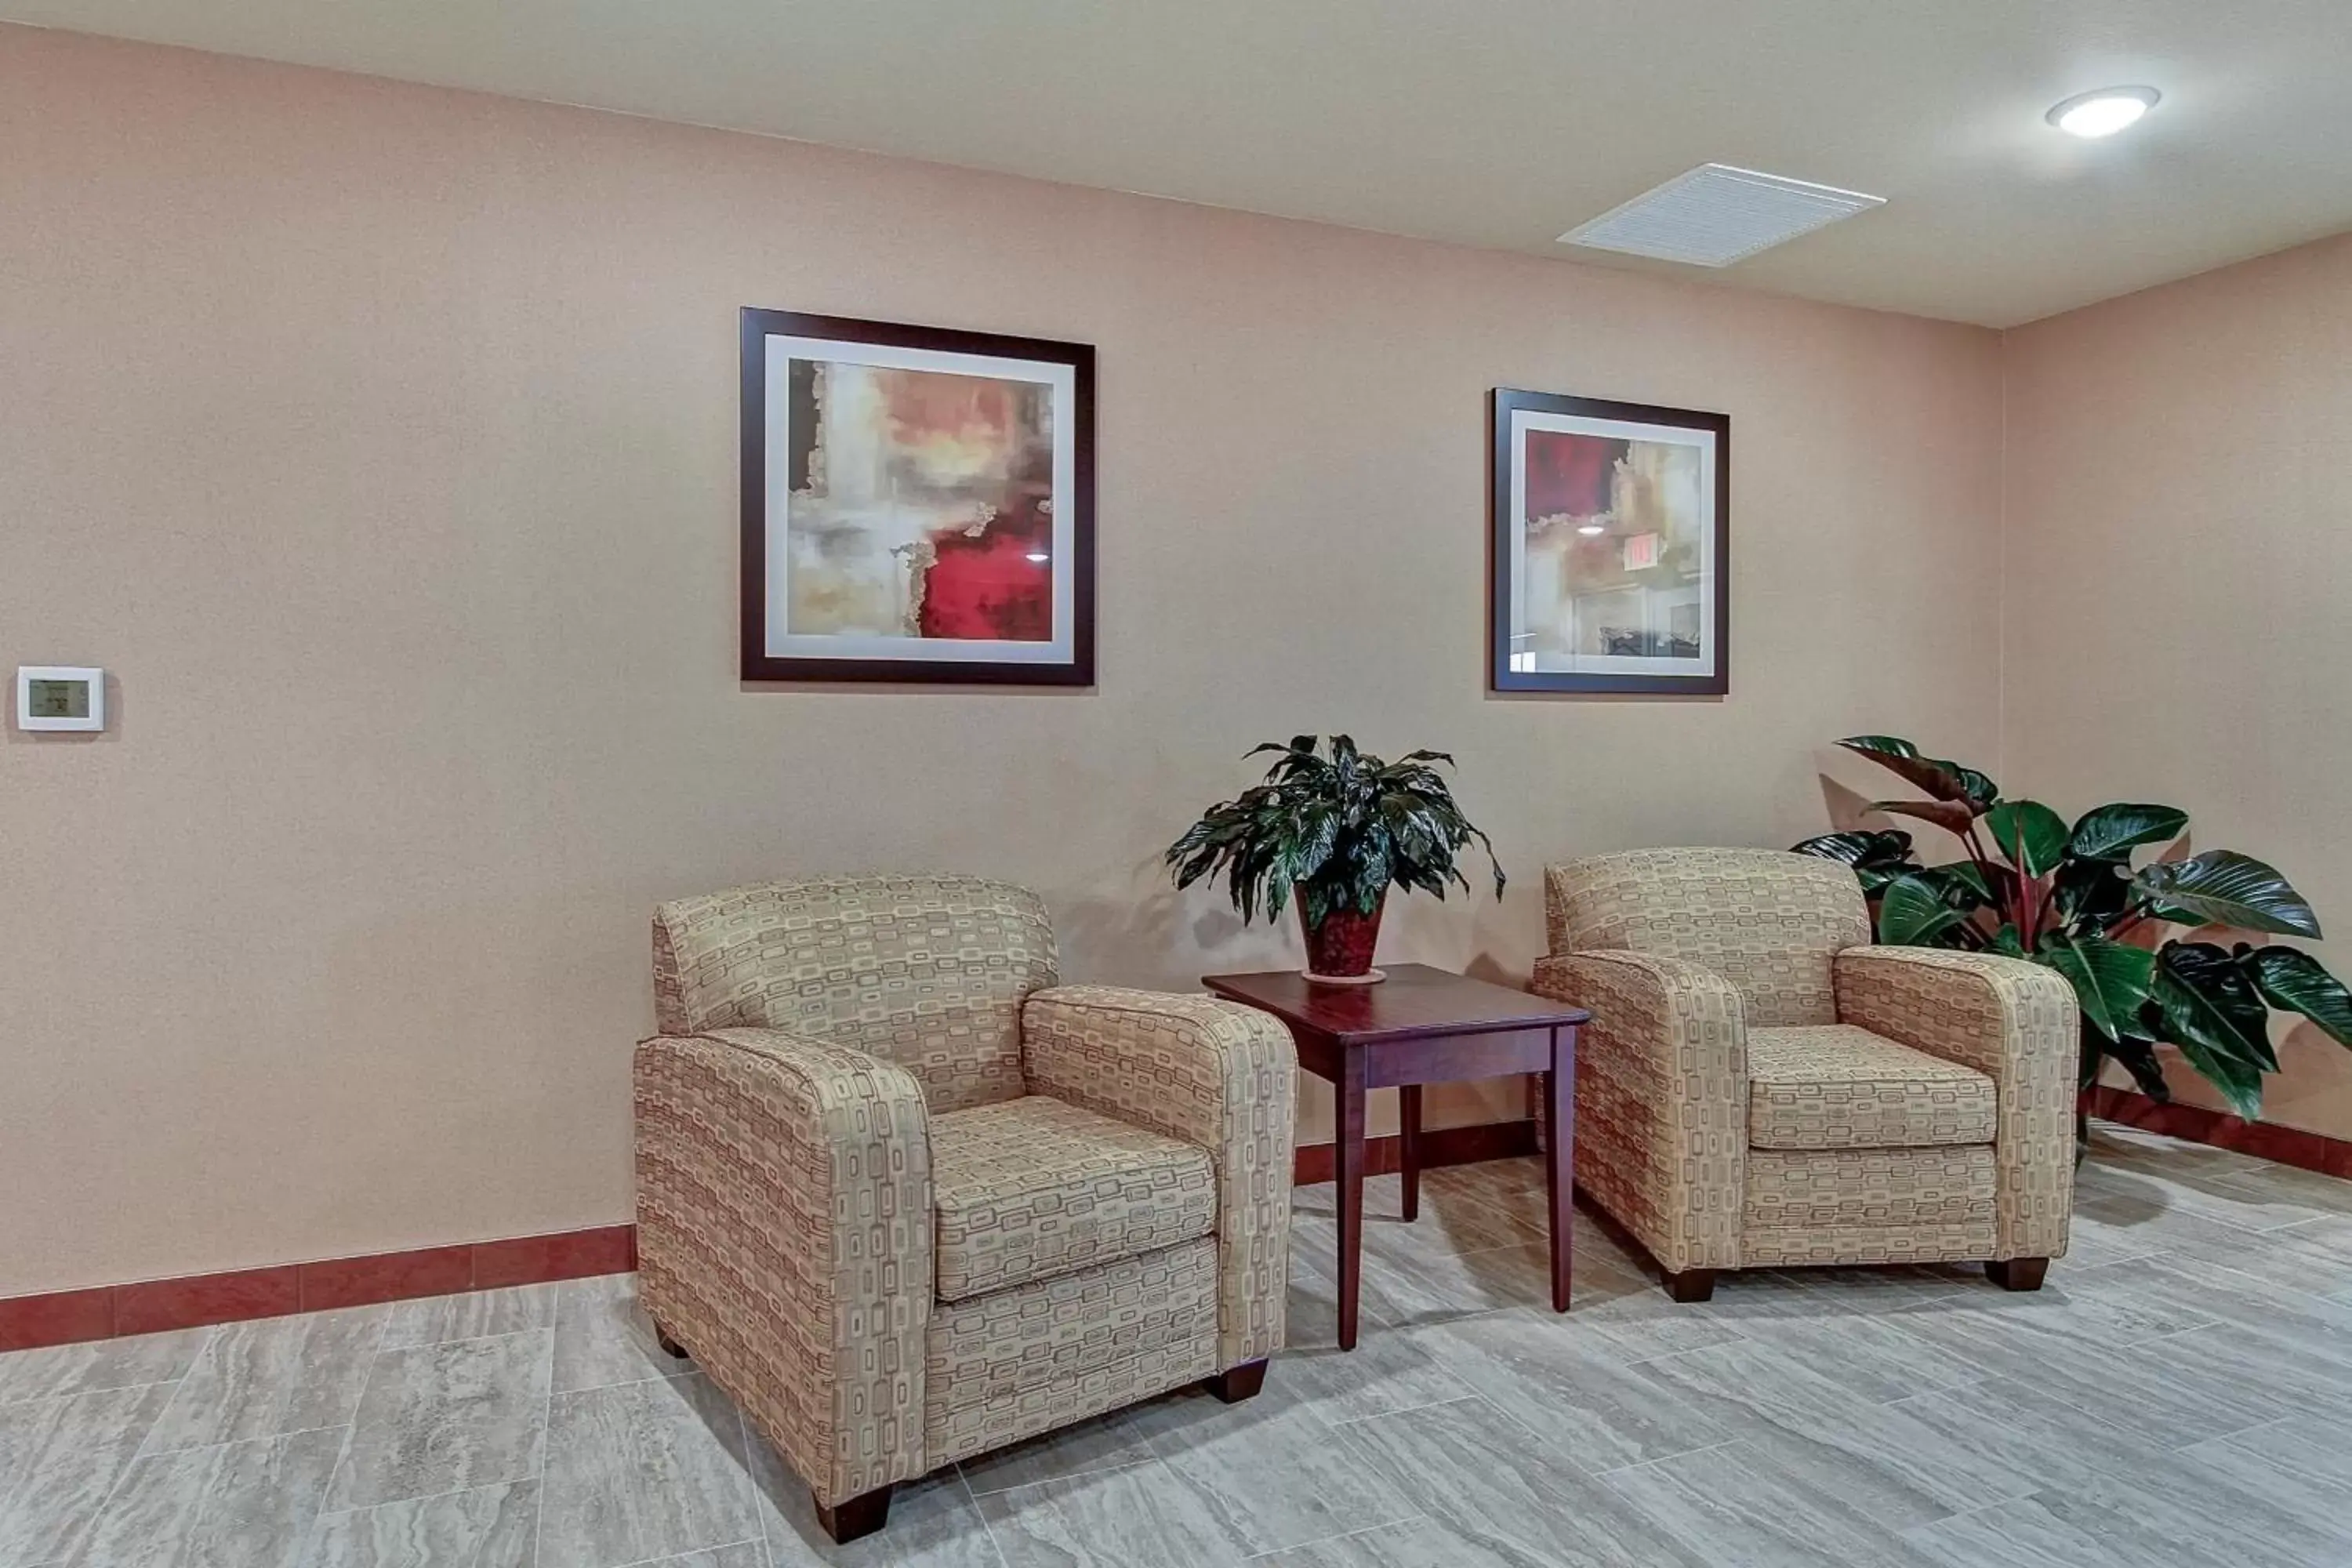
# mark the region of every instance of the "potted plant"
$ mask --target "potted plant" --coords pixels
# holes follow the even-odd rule
[[[1180,889],[1223,871],[1229,894],[1245,922],[1262,911],[1274,920],[1295,897],[1307,947],[1308,978],[1360,984],[1382,978],[1370,963],[1388,889],[1392,885],[1445,895],[1448,883],[1470,889],[1455,858],[1475,837],[1487,853],[1498,900],[1507,882],[1486,836],[1465,817],[1433,763],[1454,764],[1446,753],[1416,750],[1392,763],[1360,751],[1349,735],[1333,735],[1324,755],[1318,736],[1301,734],[1285,744],[1265,742],[1244,755],[1278,752],[1263,783],[1208,810],[1164,854]]]
[[[2158,939],[2171,926],[2319,938],[2320,927],[2309,905],[2273,867],[2227,848],[2134,864],[2136,850],[2171,844],[2187,830],[2188,815],[2171,806],[2126,803],[2100,805],[2069,824],[2042,802],[2004,799],[1985,773],[1922,754],[1911,742],[1886,736],[1853,736],[1837,743],[1901,775],[1932,798],[1875,802],[1873,810],[1929,822],[1961,839],[1967,857],[1942,865],[1922,865],[1906,831],[1828,833],[1793,847],[1853,866],[1873,904],[1879,942],[2000,952],[2047,965],[2068,978],[2081,1006],[2080,1089],[2089,1090],[2105,1059],[2119,1062],[2146,1094],[2162,1102],[2170,1097],[2155,1047],[2169,1044],[2249,1121],[2260,1117],[2263,1075],[2280,1068],[2267,1030],[2272,1007],[2304,1015],[2336,1041],[2352,1047],[2352,994],[2314,957],[2294,946]]]

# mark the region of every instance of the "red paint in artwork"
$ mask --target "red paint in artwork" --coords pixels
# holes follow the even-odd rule
[[[1553,431],[1533,431],[1526,436],[1525,508],[1528,519],[1561,515],[1586,517],[1610,512],[1613,503],[1613,478],[1616,463],[1629,455],[1629,441]]]
[[[1052,637],[1052,562],[1030,558],[1050,551],[1050,531],[1024,534],[992,526],[975,538],[956,531],[933,533],[937,557],[925,574],[919,627],[926,637],[1048,642]]]

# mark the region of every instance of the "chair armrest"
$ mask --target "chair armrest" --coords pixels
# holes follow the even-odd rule
[[[1739,1131],[1746,1131],[1748,1079],[1742,1002],[1737,988],[1717,972],[1693,962],[1631,951],[1603,950],[1546,957],[1536,962],[1533,989],[1538,994],[1585,1007],[1595,1015],[1585,1034],[1597,1030],[1623,1041],[1682,1079],[1688,1098],[1721,1100],[1738,1106]]]
[[[927,1116],[920,1087],[908,1071],[863,1052],[761,1027],[644,1040],[633,1064],[640,1298],[647,1311],[747,1413],[826,1506],[927,1471],[923,1424],[926,1328],[934,1293],[932,1198]]]
[[[2073,1181],[2080,1025],[2077,1002],[2070,984],[2055,971],[2021,958],[1919,948],[1870,945],[1845,949],[1832,962],[1840,1019],[1986,1075],[1996,1083],[1997,1258],[2060,1256],[2065,1249]]]
[[[1748,1086],[1741,997],[1730,981],[1700,964],[1646,953],[1611,950],[1556,955],[1537,962],[1533,987],[1538,994],[1588,1008],[1593,1017],[1580,1032],[1577,1068],[1576,1180],[1669,1270],[1738,1268],[1748,1124]]]
[[[1024,1071],[1031,1089],[1194,1143],[1212,1152],[1217,1177],[1220,1366],[1228,1367],[1269,1355],[1283,1345],[1287,1287],[1287,1240],[1295,1141],[1296,1050],[1286,1027],[1267,1014],[1211,998],[1098,986],[1061,986],[1031,993],[1022,1011]]]
[[[1867,945],[1843,949],[1832,960],[1839,1019],[1997,1079],[2055,1064],[2069,1070],[2065,1082],[2070,1109],[2079,1043],[2079,1017],[2073,988],[2058,972],[2031,961],[1994,954],[1903,946]]]

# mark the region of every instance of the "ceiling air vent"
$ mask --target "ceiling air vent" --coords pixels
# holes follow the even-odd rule
[[[1697,167],[1559,237],[1559,242],[1708,267],[1727,266],[1825,226],[1884,204],[1882,197],[1716,163]]]

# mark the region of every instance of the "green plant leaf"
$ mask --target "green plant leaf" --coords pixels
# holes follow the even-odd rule
[[[2278,1070],[2278,1061],[2268,1037],[2269,1009],[2249,976],[2231,953],[2213,943],[2169,942],[2157,953],[2151,994],[2164,1025],[2163,1037],[2186,1049],[2193,1046],[2210,1057],[2228,1058],[2260,1072]],[[2229,1087],[2217,1078],[2217,1087]]]
[[[2047,805],[2030,800],[1999,802],[1985,816],[1985,823],[1994,840],[2016,868],[2032,878],[2044,876],[2057,868],[2067,849],[2068,831],[2063,820]]]
[[[1809,838],[1792,847],[1792,851],[1845,864],[1855,871],[1866,896],[1874,896],[1895,876],[1915,866],[1910,834],[1898,830],[1835,832]]]
[[[2067,842],[2068,853],[2087,859],[2105,859],[2126,856],[2132,847],[2175,839],[2187,826],[2188,816],[2176,808],[2158,805],[2118,803],[2099,806],[2077,818]]]
[[[2070,856],[2059,868],[2055,878],[2056,907],[2061,918],[2084,933],[2105,933],[2127,913],[2131,892],[2127,863],[2122,859],[2095,859]]]
[[[1317,736],[1306,735],[1256,746],[1249,754],[1276,753],[1263,782],[1211,808],[1163,852],[1179,889],[1222,877],[1234,905],[1247,922],[1262,912],[1276,918],[1295,900],[1313,921],[1341,907],[1371,912],[1391,885],[1444,897],[1449,886],[1468,889],[1458,854],[1475,841],[1488,856],[1498,898],[1506,883],[1486,837],[1463,816],[1436,764],[1452,761],[1442,753],[1418,751],[1392,763],[1360,752],[1347,735],[1331,736],[1326,757]]]
[[[1830,833],[1811,837],[1792,847],[1792,852],[1831,859],[1851,866],[1897,864],[1910,854],[1912,836],[1899,830],[1869,831],[1859,830]]]
[[[1933,877],[1958,884],[1966,889],[1970,900],[1979,906],[1990,906],[1998,902],[1998,895],[1985,866],[1972,859],[1965,859],[1943,864],[1927,868]]]
[[[1966,804],[1955,802],[1888,800],[1872,803],[1868,809],[1894,816],[1906,816],[1928,822],[1956,835],[1966,833],[1977,816]]]
[[[2018,929],[2012,924],[2005,923],[1999,927],[1988,941],[1988,951],[2003,955],[2021,958],[2026,956]]]
[[[2156,956],[2145,950],[2095,936],[2070,939],[2060,936],[2045,944],[2041,959],[2067,977],[2074,988],[2084,1020],[2110,1041],[2121,1038],[2149,995]]]
[[[1985,890],[1986,885],[1980,876],[1971,874],[1977,869],[1972,862],[1962,861],[1938,866],[1917,868],[1913,874],[1936,890],[1948,907],[1964,914],[1990,907],[1992,901]]]
[[[2248,1121],[2260,1121],[2262,1110],[2262,1073],[2260,1068],[2231,1057],[2215,1053],[2198,1042],[2183,1039],[2173,1041],[2191,1066],[2221,1093],[2236,1114]]]
[[[1998,796],[1998,788],[1987,775],[1948,761],[1924,757],[1914,743],[1897,737],[1865,734],[1839,740],[1837,745],[1870,759],[1940,801],[1962,803],[1971,807],[1970,816],[1983,813]]]
[[[2127,1033],[2116,1041],[2099,1041],[2103,1055],[2122,1063],[2141,1091],[2160,1103],[2169,1103],[2171,1098],[2169,1087],[2151,1041]],[[2086,1041],[2086,1054],[2090,1044]]]
[[[1940,946],[1938,940],[1961,923],[1965,917],[1947,903],[1939,890],[1915,874],[1894,878],[1886,886],[1879,906],[1878,940],[1889,945]]]
[[[2315,958],[2298,949],[2272,944],[2257,949],[2241,945],[2235,954],[2239,965],[2249,974],[2261,995],[2273,1006],[2299,1014],[2311,1020],[2339,1043],[2352,1047],[2352,993]]]
[[[2142,897],[2174,919],[2182,911],[2203,922],[2272,933],[2319,938],[2322,931],[2309,905],[2278,871],[2262,861],[2231,850],[2211,850],[2178,862],[2159,862],[2142,868],[2132,879],[2133,887]]]

